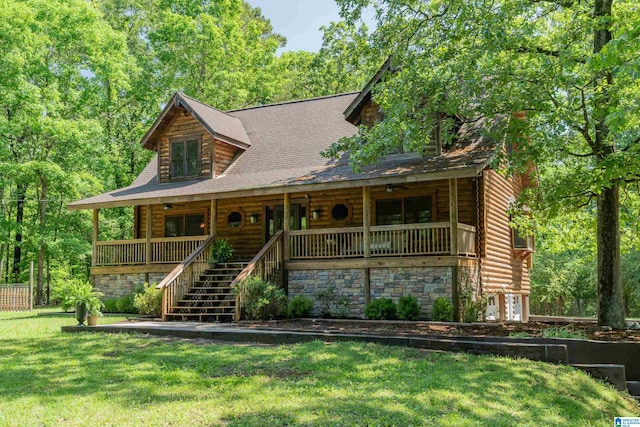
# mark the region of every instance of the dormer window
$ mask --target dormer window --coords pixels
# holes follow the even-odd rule
[[[179,179],[194,178],[200,176],[201,152],[201,136],[192,136],[184,138],[171,140],[170,145],[171,167],[169,176],[173,179]]]

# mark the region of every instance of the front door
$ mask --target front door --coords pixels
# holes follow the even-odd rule
[[[279,230],[283,230],[284,226],[284,205],[276,205],[274,206],[267,206],[265,214],[266,220],[266,240],[268,240]],[[307,227],[306,207],[304,205],[296,204],[291,204],[290,230],[295,230],[306,229]]]

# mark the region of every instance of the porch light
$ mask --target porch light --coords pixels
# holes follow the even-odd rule
[[[170,210],[173,208],[173,205],[168,203],[165,203],[163,206],[163,208],[165,211]]]
[[[252,224],[256,224],[258,221],[258,217],[259,217],[257,213],[251,213],[250,217],[250,223]]]
[[[389,193],[393,192],[393,185],[391,184],[387,184],[385,189],[387,193]]]
[[[321,208],[320,210],[319,208],[312,211],[312,218],[318,220],[316,219],[320,219],[321,215]]]

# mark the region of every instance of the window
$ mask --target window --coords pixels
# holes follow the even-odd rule
[[[196,214],[174,214],[165,216],[165,237],[197,236],[205,234],[205,213],[198,213]]]
[[[522,235],[517,228],[512,228],[512,240],[513,248],[517,250],[522,250],[526,251],[533,252],[535,248],[534,243],[534,235]]]
[[[244,222],[243,219],[243,214],[238,211],[234,211],[229,214],[227,219],[228,221],[229,226],[233,228],[237,228],[242,226]]]
[[[340,225],[345,225],[349,223],[352,217],[352,213],[353,211],[351,203],[346,200],[341,200],[343,201],[338,201],[333,204],[330,209],[330,213],[332,221],[333,222]]]
[[[432,200],[432,196],[425,196],[421,197],[414,197],[394,199],[384,199],[376,201],[376,225],[391,225],[417,223],[427,223],[433,221]]]
[[[190,140],[176,141],[171,141],[171,178],[179,178],[196,177],[200,175],[200,139],[188,139]]]

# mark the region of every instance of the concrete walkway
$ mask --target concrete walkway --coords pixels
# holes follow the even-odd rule
[[[174,337],[207,339],[237,342],[248,342],[270,344],[292,344],[317,340],[333,342],[340,341],[371,342],[386,345],[411,347],[432,350],[462,352],[477,354],[487,354],[526,358],[531,360],[568,364],[568,354],[566,345],[549,343],[544,344],[476,341],[463,337],[437,337],[351,333],[283,330],[254,328],[243,324],[223,323],[175,322],[164,322],[144,321],[142,322],[121,323],[91,327],[66,326],[62,328],[63,332],[77,333],[86,332],[135,333]]]

